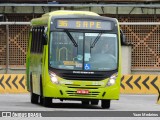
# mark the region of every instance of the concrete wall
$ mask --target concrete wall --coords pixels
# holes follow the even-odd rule
[[[131,46],[122,46],[122,73],[123,75],[130,74],[131,74]]]
[[[130,73],[135,74],[139,74],[152,75],[160,75],[160,70],[158,69],[135,69],[130,71],[132,72]]]
[[[8,70],[8,74],[25,74],[26,72],[25,68],[19,69],[12,68]],[[0,74],[6,74],[6,69],[5,68],[1,69],[3,68],[0,69]]]

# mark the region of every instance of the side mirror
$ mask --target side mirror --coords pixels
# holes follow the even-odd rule
[[[42,37],[43,41],[43,45],[47,45],[47,37],[48,39],[47,34],[43,34],[43,39]]]
[[[122,30],[120,30],[120,33],[121,45],[127,45],[126,40],[126,38]]]

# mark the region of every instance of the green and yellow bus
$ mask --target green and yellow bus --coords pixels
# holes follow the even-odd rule
[[[27,67],[26,71],[27,81],[27,88],[31,95],[31,103],[39,103],[46,107],[51,105],[52,99],[69,100],[78,100],[85,104],[98,105],[99,101],[101,101],[101,108],[110,108],[110,104],[111,100],[118,100],[120,92],[121,68],[121,38],[123,38],[123,34],[121,34],[118,21],[114,18],[104,17],[100,16],[96,13],[84,11],[71,11],[59,10],[42,15],[42,17],[33,19],[31,21],[31,27],[26,60]]]

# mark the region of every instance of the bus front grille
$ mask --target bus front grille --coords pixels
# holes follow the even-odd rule
[[[106,76],[99,74],[93,74],[95,75],[91,74],[92,75],[86,74],[76,74],[68,73],[64,73],[60,75],[62,76],[61,77],[67,80],[102,80],[106,78]]]

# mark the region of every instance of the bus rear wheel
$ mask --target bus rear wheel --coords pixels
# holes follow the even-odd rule
[[[110,100],[101,100],[101,107],[104,109],[109,109],[110,107]]]

